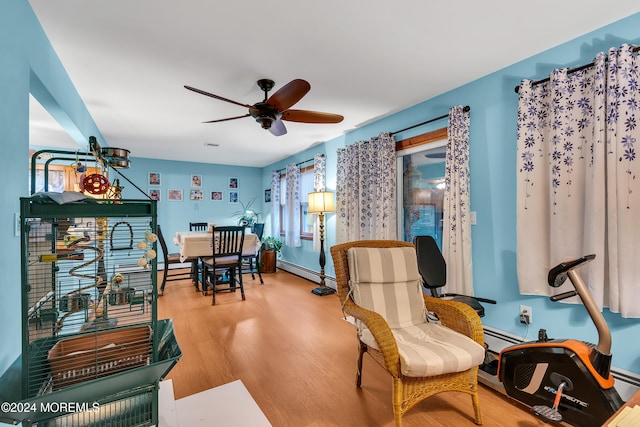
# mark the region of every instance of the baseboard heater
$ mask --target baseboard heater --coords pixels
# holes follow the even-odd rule
[[[319,272],[311,269],[288,262],[289,261],[277,260],[277,267],[283,270],[295,275],[306,279],[311,281],[315,283],[320,283]],[[337,288],[335,277],[329,276],[325,276],[325,285],[334,289],[338,289]]]
[[[640,375],[635,373],[618,368],[612,367],[611,372],[615,380],[615,387],[622,399],[626,401],[640,389]],[[516,344],[520,344],[526,341],[531,341],[495,328],[484,326],[485,342],[489,347],[490,351],[497,354],[505,348]],[[479,369],[479,381],[484,384],[506,395],[501,383],[497,379],[497,377],[489,374]]]

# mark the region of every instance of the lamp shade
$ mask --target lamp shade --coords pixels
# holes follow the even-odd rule
[[[332,192],[312,192],[308,194],[308,213],[335,212],[335,206],[333,194]]]

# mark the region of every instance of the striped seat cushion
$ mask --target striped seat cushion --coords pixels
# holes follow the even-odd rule
[[[392,331],[397,343],[402,375],[413,377],[424,377],[464,371],[484,362],[485,352],[483,347],[468,337],[444,326],[434,323],[424,323],[419,325],[398,329],[393,329]],[[375,349],[380,350],[371,332],[367,329],[363,329],[360,333],[360,339],[367,345]]]
[[[350,273],[350,285],[354,302],[360,306],[376,312],[383,316],[389,325],[396,340],[400,357],[401,371],[404,375],[412,377],[423,377],[463,371],[482,363],[484,359],[484,348],[468,337],[446,327],[433,323],[427,323],[425,317],[426,311],[417,263],[415,249],[410,247],[398,248],[350,248],[347,253]],[[369,346],[375,349],[379,349],[374,337],[366,327],[358,322],[360,339]]]
[[[347,254],[350,273],[350,284],[354,302],[358,305],[381,314],[385,319],[391,328],[401,328],[419,324],[425,322],[425,307],[417,265],[415,249],[411,247],[399,247],[397,248],[350,248]]]

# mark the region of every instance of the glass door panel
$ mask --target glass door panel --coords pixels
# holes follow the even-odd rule
[[[404,241],[411,242],[416,235],[432,235],[441,248],[443,219],[442,211],[444,195],[445,157],[446,141],[439,141],[425,146],[418,147],[398,152],[399,185],[399,195],[400,225],[399,234]]]

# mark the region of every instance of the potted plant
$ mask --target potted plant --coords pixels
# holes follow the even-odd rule
[[[276,237],[267,237],[262,240],[262,245],[260,251],[260,259],[258,265],[261,273],[276,273],[276,258],[280,256],[280,252],[284,242]]]
[[[238,218],[238,225],[243,225],[249,227],[253,226],[255,223],[259,222],[259,218],[261,214],[256,212],[251,208],[256,199],[255,197],[246,204],[239,200],[240,205],[242,206],[242,210],[237,211],[232,214],[234,217]]]

